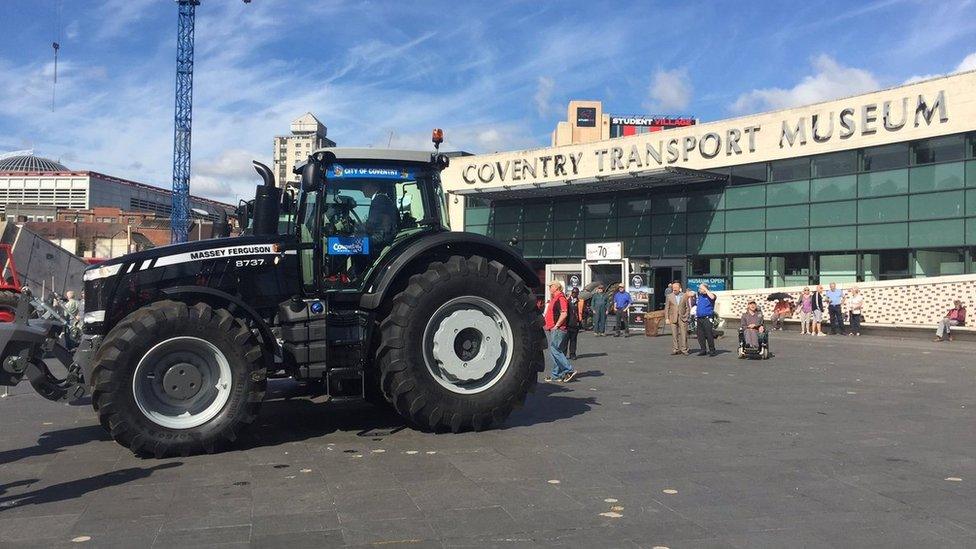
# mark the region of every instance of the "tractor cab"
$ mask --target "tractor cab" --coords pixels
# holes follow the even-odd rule
[[[313,152],[308,161],[295,169],[302,177],[297,202],[296,234],[299,244],[302,282],[308,294],[319,290],[359,290],[373,267],[399,243],[425,233],[447,231],[445,207],[440,181],[440,171],[449,164],[446,155],[411,151],[329,148]]]

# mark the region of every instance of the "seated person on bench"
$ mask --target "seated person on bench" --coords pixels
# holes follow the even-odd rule
[[[755,301],[749,301],[747,305],[747,310],[742,315],[740,320],[746,345],[753,348],[759,347],[759,334],[765,331],[763,324],[763,318],[762,314],[758,309]]]

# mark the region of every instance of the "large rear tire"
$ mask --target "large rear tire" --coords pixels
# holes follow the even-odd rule
[[[240,429],[255,419],[266,389],[266,372],[261,349],[254,336],[244,323],[223,309],[214,309],[202,302],[190,307],[181,302],[161,301],[146,306],[130,314],[110,331],[94,357],[92,402],[101,422],[116,441],[138,454],[150,454],[158,457],[215,451],[224,443],[235,440]]]
[[[515,406],[520,405],[536,382],[537,373],[544,369],[545,336],[534,298],[523,282],[501,263],[478,256],[469,257],[453,256],[446,262],[432,263],[425,272],[411,277],[408,286],[394,298],[389,316],[381,322],[381,340],[377,354],[382,390],[398,412],[419,428],[436,431],[482,430],[503,422]]]

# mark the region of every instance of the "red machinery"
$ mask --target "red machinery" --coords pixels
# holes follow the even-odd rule
[[[12,246],[4,243],[0,245],[0,322],[13,322],[17,305],[19,295],[22,288],[15,266],[13,257]]]

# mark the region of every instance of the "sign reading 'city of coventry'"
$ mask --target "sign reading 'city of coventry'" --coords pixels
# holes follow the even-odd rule
[[[778,149],[792,150],[797,154],[812,154],[800,151],[807,145],[831,143],[857,136],[869,136],[885,132],[897,132],[904,128],[946,124],[950,119],[945,91],[927,95],[919,94],[894,100],[870,103],[782,120],[774,129],[760,124],[728,127],[721,130],[667,138],[668,132],[653,132],[636,143],[632,139],[629,145],[600,147],[586,152],[547,153],[523,158],[476,162],[461,168],[461,177],[466,184],[501,184],[513,182],[528,182],[540,179],[578,176],[582,173],[595,174],[627,173],[636,171],[683,164],[692,161],[726,158],[732,163],[742,162],[730,159],[756,153],[760,135],[778,131]],[[767,138],[762,141],[768,145],[771,141]]]

